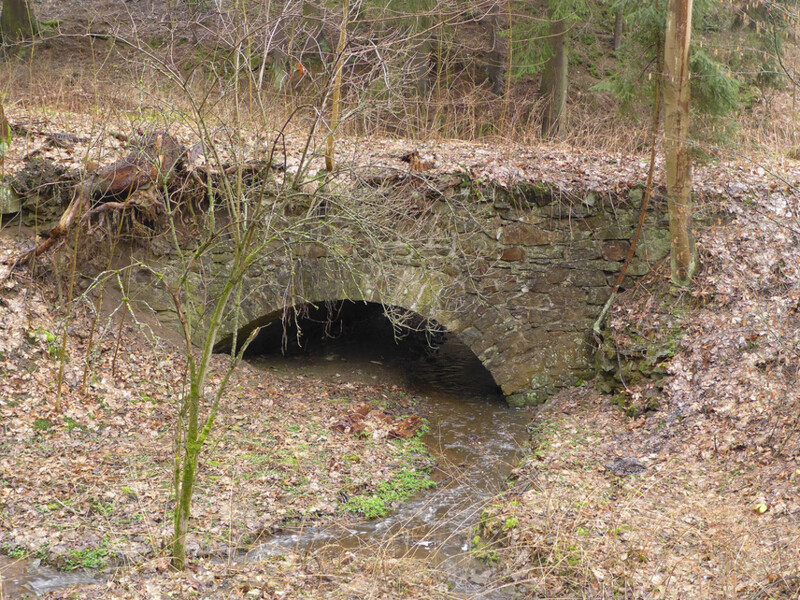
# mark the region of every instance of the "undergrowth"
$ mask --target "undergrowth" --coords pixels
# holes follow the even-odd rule
[[[403,467],[388,480],[378,483],[372,492],[349,496],[343,506],[346,511],[371,519],[383,517],[400,504],[407,501],[414,495],[422,491],[436,487],[436,483],[430,478],[432,460],[429,452],[422,441],[421,436],[428,428],[427,423],[416,435],[406,440],[395,440],[395,444],[400,447],[400,461]]]

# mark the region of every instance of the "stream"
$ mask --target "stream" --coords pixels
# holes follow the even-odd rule
[[[379,335],[371,339],[337,339],[315,344],[312,351],[250,357],[251,364],[283,376],[305,376],[336,382],[356,382],[399,386],[418,397],[417,414],[427,418],[431,427],[423,439],[438,463],[431,477],[438,483],[437,488],[419,494],[388,517],[356,523],[345,528],[340,525],[281,532],[240,557],[243,563],[290,552],[323,552],[336,555],[346,552],[378,552],[396,557],[415,557],[445,572],[455,597],[494,600],[513,598],[512,593],[493,583],[490,568],[470,555],[471,532],[487,502],[504,490],[506,480],[527,437],[526,428],[531,415],[524,410],[510,408],[477,358],[464,346],[449,336],[442,336],[434,352],[399,353]],[[40,595],[62,586],[96,582],[100,574],[85,572],[64,573],[41,565],[36,561],[0,556],[1,598],[16,598],[29,594]]]
[[[62,587],[73,585],[96,583],[99,581],[97,573],[82,570],[73,572],[66,572],[42,565],[38,559],[34,560],[22,558],[17,559],[2,555],[0,559],[0,598],[7,599],[28,597],[32,595],[39,596]]]
[[[530,421],[530,413],[507,405],[488,374],[475,356],[462,344],[447,336],[434,355],[410,357],[396,352],[377,341],[373,343],[329,341],[307,355],[259,357],[251,363],[282,375],[307,376],[330,381],[395,384],[419,397],[416,413],[429,419],[430,430],[423,439],[438,462],[432,477],[440,485],[420,494],[387,517],[358,523],[348,528],[336,527],[310,528],[278,534],[251,551],[244,559],[248,561],[292,551],[340,553],[346,551],[377,551],[397,557],[413,557],[444,570],[457,597],[500,599],[513,597],[493,588],[491,574],[486,564],[473,558],[470,552],[471,532],[486,504],[505,488],[505,482],[518,457],[518,451],[527,438],[526,427]]]

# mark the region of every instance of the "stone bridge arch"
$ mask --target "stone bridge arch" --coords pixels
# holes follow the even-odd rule
[[[251,275],[245,286],[248,291],[239,306],[241,327],[237,331],[237,339],[244,339],[253,329],[283,319],[293,307],[305,305],[319,306],[329,302],[346,301],[381,305],[386,309],[397,308],[434,322],[459,339],[481,362],[501,389],[506,393],[515,385],[509,378],[509,370],[501,368],[507,361],[476,327],[479,322],[490,328],[509,318],[491,307],[481,305],[474,296],[465,292],[463,283],[446,274],[408,265],[363,265],[359,270],[336,261],[321,261],[317,259],[299,259],[289,269],[287,265],[273,265],[266,283],[256,284],[256,280],[265,274]],[[229,323],[216,347],[220,349],[230,347],[233,332]]]
[[[459,177],[426,183],[424,196],[415,187],[391,193],[410,194],[429,219],[426,230],[412,243],[397,243],[388,235],[378,243],[351,234],[346,244],[335,236],[337,228],[327,228],[334,237],[313,241],[313,235],[323,236],[322,230],[282,241],[249,269],[243,282],[241,299],[222,324],[220,342],[223,346],[236,330],[244,334],[288,306],[337,300],[362,301],[400,307],[435,321],[458,337],[484,365],[512,404],[540,403],[557,390],[594,376],[592,325],[608,297],[630,247],[642,199],[642,189],[636,186],[618,195],[556,190],[542,183],[519,184],[510,189],[494,184],[479,185]],[[668,218],[663,199],[654,198],[648,209],[642,234],[624,285],[629,286],[669,253]],[[224,283],[230,261],[229,251],[221,247],[192,266],[186,293],[197,294],[198,341],[202,338],[205,313]],[[134,277],[132,297],[136,288],[163,320],[176,321],[170,297],[158,296],[155,272],[169,274],[170,255],[149,262],[158,266],[142,270]],[[284,211],[284,220],[295,218]]]

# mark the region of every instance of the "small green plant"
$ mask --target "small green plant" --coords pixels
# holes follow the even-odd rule
[[[350,498],[344,507],[351,512],[363,515],[365,518],[370,519],[386,516],[389,509],[383,499],[375,495],[369,496],[359,495]]]
[[[495,549],[485,540],[479,535],[475,535],[471,541],[472,553],[479,559],[491,564],[499,562],[500,558]]]
[[[303,488],[309,484],[309,479],[305,476],[301,476],[298,478],[293,478],[290,480],[286,480],[280,484],[280,487],[294,496],[299,496],[304,494]]]
[[[435,487],[436,483],[428,477],[426,472],[412,469],[404,469],[392,478],[377,485],[374,494],[351,496],[343,507],[348,511],[362,515],[368,519],[383,517],[388,514],[393,504],[404,502],[417,492]]]
[[[89,430],[86,426],[79,423],[69,416],[65,416],[64,419],[67,432],[71,432],[72,430],[77,429],[83,432],[87,432]]]
[[[45,30],[56,29],[62,24],[62,21],[57,19],[51,20],[41,20],[37,22],[41,30]]]
[[[47,432],[51,430],[53,426],[52,422],[46,419],[42,418],[35,418],[33,425],[33,429],[36,431]]]
[[[565,556],[567,564],[571,567],[575,567],[580,564],[581,560],[580,548],[571,544],[566,546],[565,550],[566,556]]]
[[[503,525],[503,531],[507,531],[514,528],[518,526],[519,522],[518,518],[514,517],[508,517],[505,521]]]
[[[421,460],[430,461],[430,453],[425,445],[419,437],[413,437],[406,439],[399,439],[391,441],[401,449],[400,459],[406,464],[410,466],[416,465]]]
[[[631,529],[630,525],[626,524],[624,524],[617,527],[611,529],[609,532],[612,535],[618,535],[623,532],[630,531]]]
[[[157,400],[147,395],[143,394],[138,398],[131,398],[131,402],[134,403],[139,402],[153,404],[158,404]]]
[[[98,501],[93,504],[92,507],[93,509],[102,515],[106,516],[110,516],[114,512],[114,508],[113,504],[109,503],[105,503]]]
[[[12,546],[8,544],[3,544],[0,549],[7,554],[9,558],[18,559],[25,557],[28,553],[23,547],[19,546]]]
[[[28,331],[27,338],[29,343],[33,345],[41,341],[45,342],[47,354],[53,360],[60,360],[65,357],[63,349],[59,344],[55,335],[51,332],[40,327],[35,330]]]
[[[43,543],[35,552],[35,557],[41,561],[46,561],[49,553],[49,549],[50,545],[49,543]]]
[[[108,557],[108,540],[104,538],[100,546],[89,548],[82,550],[73,550],[69,552],[66,558],[63,570],[70,571],[81,567],[89,569],[101,569],[107,567]]]

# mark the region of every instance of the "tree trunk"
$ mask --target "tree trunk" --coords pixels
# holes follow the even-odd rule
[[[0,176],[3,172],[4,162],[4,157],[10,145],[11,139],[11,131],[7,120],[5,116],[1,96],[0,99]]]
[[[216,301],[214,311],[209,320],[210,327],[205,337],[200,357],[196,360],[191,342],[191,327],[181,306],[178,292],[173,294],[173,300],[178,311],[186,342],[186,353],[189,376],[189,392],[179,413],[179,429],[186,434],[178,442],[174,464],[174,481],[176,493],[176,503],[173,521],[174,535],[172,546],[172,567],[176,570],[183,570],[186,565],[186,540],[199,454],[211,430],[217,413],[219,400],[228,383],[231,374],[254,336],[249,337],[220,383],[202,428],[200,422],[200,401],[204,398],[210,363],[219,330],[231,297],[250,265],[258,244],[255,240],[257,229],[255,225],[260,217],[259,206],[252,216],[252,222],[241,237],[236,237],[236,249],[230,274]]]
[[[341,90],[342,74],[344,62],[344,54],[347,42],[347,32],[349,5],[349,0],[344,0],[343,9],[343,16],[337,50],[331,102],[332,110],[331,116],[330,129],[326,145],[325,162],[327,171],[332,172],[335,166],[335,131],[338,125],[341,100]]]
[[[501,27],[501,18],[499,14],[500,3],[491,6],[484,18],[479,23],[489,41],[490,46],[483,61],[489,83],[493,92],[499,96],[503,94],[505,86],[505,78],[509,73],[504,73],[506,62],[506,44],[498,32]],[[510,12],[510,6],[507,11]]]
[[[13,41],[32,38],[39,30],[38,24],[27,0],[3,0],[2,5],[2,11],[0,14],[0,34],[5,42]]]
[[[623,10],[621,6],[616,10],[615,17],[614,31],[613,44],[613,51],[616,52],[619,48],[621,46],[624,20]]]
[[[512,69],[513,63],[513,45],[514,41],[513,30],[512,5],[512,0],[507,0],[506,8],[507,10],[507,25],[508,29],[507,42],[507,54],[505,86],[499,132],[501,135],[505,135],[505,123],[508,115],[511,92]]]
[[[698,268],[692,228],[692,200],[691,196],[692,168],[690,149],[688,144],[690,91],[689,82],[689,50],[691,30],[692,0],[669,0],[667,18],[664,61],[665,141],[665,165],[671,237],[671,277],[677,285],[687,285]]]
[[[181,461],[176,466],[176,509],[174,515],[174,533],[172,555],[172,568],[179,571],[184,570],[186,563],[186,542],[198,457],[200,448],[198,442],[200,393],[193,383],[188,399],[188,419],[185,444]]]
[[[13,189],[5,180],[4,157],[10,146],[12,137],[11,130],[4,114],[2,100],[0,97],[0,220],[4,214],[16,213],[21,210],[21,204],[19,198]]]
[[[568,50],[566,38],[567,27],[563,19],[551,21],[549,39],[550,48],[552,53],[545,67],[540,92],[547,99],[542,121],[542,135],[549,138],[558,138],[563,135],[566,107],[568,80]]]

